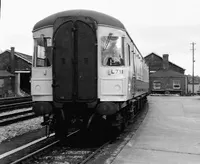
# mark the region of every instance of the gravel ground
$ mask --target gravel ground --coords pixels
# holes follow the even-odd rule
[[[1,127],[0,128],[0,143],[6,140],[8,140],[12,138],[23,134],[31,131],[34,130],[42,128],[42,126],[40,125],[43,120],[43,118],[41,117],[37,117],[39,118],[36,118],[24,121]]]

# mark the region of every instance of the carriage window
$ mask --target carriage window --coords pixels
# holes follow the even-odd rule
[[[122,37],[114,36],[111,34],[108,35],[110,36],[102,36],[101,39],[101,61],[103,66],[123,66],[125,65],[124,50],[124,42]]]
[[[51,38],[46,38],[40,39],[42,38],[38,38],[36,39],[35,39],[34,56],[34,66],[39,67],[47,67],[51,66],[52,62],[52,53]]]
[[[130,52],[130,46],[131,45],[127,44],[127,48],[128,56],[128,65],[130,66],[131,65]]]

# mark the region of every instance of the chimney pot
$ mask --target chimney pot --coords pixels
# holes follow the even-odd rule
[[[15,71],[15,57],[14,59],[15,48],[13,47],[11,47],[11,52],[10,61],[11,73],[13,73],[14,75]]]
[[[169,55],[167,54],[163,54],[163,68],[164,70],[168,70],[169,68]]]

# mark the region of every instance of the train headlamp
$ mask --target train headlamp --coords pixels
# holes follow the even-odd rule
[[[118,83],[116,86],[115,84],[115,90],[117,91],[121,91],[121,87]]]

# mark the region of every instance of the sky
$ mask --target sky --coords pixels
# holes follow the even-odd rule
[[[185,74],[192,74],[192,42],[196,43],[195,46],[194,56],[195,56],[194,74],[200,76],[200,0],[122,0],[101,0],[97,1],[93,0],[16,0],[1,0],[0,34],[0,50],[3,51],[13,46],[16,51],[30,55],[33,55],[33,47],[32,30],[34,25],[40,20],[54,13],[66,10],[77,9],[87,9],[101,12],[119,19],[123,24],[143,56],[146,56],[153,52],[160,56],[164,54],[169,54],[169,60],[175,64],[185,69],[186,69]]]

